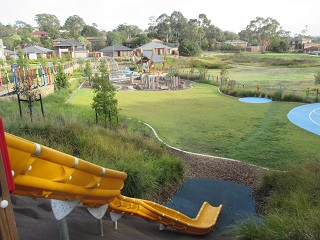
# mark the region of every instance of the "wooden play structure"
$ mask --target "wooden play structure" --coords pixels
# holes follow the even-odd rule
[[[164,73],[165,69],[166,55],[166,51],[164,57],[165,58],[163,58],[156,53],[155,49],[146,51],[147,50],[143,51],[140,47],[140,49],[134,51],[133,56],[133,61],[137,68],[138,72],[141,72],[153,75],[157,74],[161,74]],[[156,64],[158,64],[158,66],[156,69]]]

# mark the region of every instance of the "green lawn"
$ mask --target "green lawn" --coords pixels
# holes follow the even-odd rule
[[[274,102],[267,104],[254,104],[242,103],[236,98],[221,95],[215,87],[202,84],[194,84],[194,88],[182,91],[159,92],[137,91],[117,91],[117,96],[122,115],[144,121],[154,127],[160,138],[170,145],[186,150],[201,153],[232,158],[262,166],[280,169],[286,169],[290,166],[302,162],[319,154],[319,136],[308,132],[291,123],[287,118],[287,113],[293,108],[300,105],[299,103]],[[88,89],[81,89],[69,103],[85,106],[89,106],[92,101],[92,91]]]
[[[241,87],[245,84],[245,87],[254,88],[258,85],[260,85],[262,91],[270,91],[279,90],[281,86],[281,88],[287,93],[292,92],[302,94],[304,94],[307,89],[319,88],[319,85],[316,85],[314,81],[314,75],[320,70],[318,67],[302,68],[273,68],[245,66],[238,66],[232,69],[228,69],[229,77],[233,80],[235,80],[238,86]],[[220,74],[220,70],[212,70],[208,72],[216,76]]]

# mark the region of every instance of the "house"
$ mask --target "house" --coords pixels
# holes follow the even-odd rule
[[[56,55],[60,58],[65,55],[70,54],[71,57],[74,58],[84,58],[88,57],[89,53],[89,50],[86,49],[86,45],[85,44],[73,39],[55,39],[53,42],[54,52],[55,50]]]
[[[98,42],[106,42],[107,37],[105,36],[100,36],[98,37],[85,37],[90,43],[92,47],[93,49],[94,47],[94,45]]]
[[[108,46],[100,50],[99,52],[102,52],[102,56],[117,57],[128,57],[126,56],[132,57],[133,53],[133,51],[132,49],[119,44],[118,45]]]
[[[307,38],[297,37],[292,39],[291,38],[290,44],[291,48],[297,50],[303,50],[308,47],[312,47],[309,45],[312,43],[312,39],[311,38]]]
[[[172,54],[171,49],[172,48],[165,45],[155,42],[150,42],[146,44],[141,46],[138,48],[136,50],[141,52],[147,51],[152,51],[154,49],[157,54],[159,55]]]
[[[221,43],[222,46],[229,44],[242,48],[246,48],[248,46],[248,42],[241,40],[228,40]]]
[[[3,41],[4,40],[0,39],[0,59],[4,59],[5,55],[5,48],[7,48],[3,45]]]
[[[316,46],[313,46],[305,48],[304,47],[304,52],[308,53],[312,53],[311,54],[316,51],[319,51],[320,49],[320,45]]]
[[[10,58],[12,58],[16,60],[18,57],[16,52],[8,49],[4,49],[4,56],[6,60],[10,60]]]
[[[247,46],[246,49],[246,51],[255,53],[260,52],[262,51],[262,47],[260,46]]]
[[[30,46],[23,49],[22,50],[27,56],[29,60],[37,59],[41,57],[44,58],[51,58],[53,51],[53,50],[38,46]]]
[[[49,36],[49,33],[44,31],[35,31],[31,33],[34,37],[38,39],[44,36],[45,37]]]

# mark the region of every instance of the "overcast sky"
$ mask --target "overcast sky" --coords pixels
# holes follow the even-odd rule
[[[36,14],[46,13],[55,15],[59,19],[62,26],[69,16],[78,15],[89,25],[96,23],[99,29],[109,31],[114,29],[120,24],[138,25],[143,30],[148,28],[149,18],[153,16],[157,17],[164,13],[170,15],[175,11],[181,12],[187,19],[198,18],[199,14],[203,13],[210,19],[212,24],[224,31],[231,31],[237,33],[244,29],[249,23],[257,17],[261,17],[266,18],[270,17],[276,19],[280,24],[284,30],[290,31],[292,36],[295,34],[300,34],[307,24],[307,35],[320,36],[320,21],[319,16],[320,0],[269,0],[265,1],[253,0],[226,0],[222,1],[206,0],[163,0],[159,1],[153,0],[122,0],[114,1],[102,0],[80,1],[62,0],[47,1],[45,0],[1,0],[0,22],[3,24],[14,24],[16,20],[21,20],[34,26],[38,26],[34,20]]]

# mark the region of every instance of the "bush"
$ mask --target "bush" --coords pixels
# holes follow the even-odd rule
[[[296,95],[292,93],[288,93],[290,94],[284,94],[282,98],[282,101],[295,102],[303,102],[303,97]]]
[[[318,159],[292,169],[287,172],[270,172],[264,177],[258,190],[265,193],[265,198],[269,199],[267,205],[266,214],[261,217],[261,221],[252,218],[248,221],[243,222],[233,228],[231,235],[236,239],[244,239],[248,240],[259,239],[263,240],[276,239],[320,239],[320,201],[319,203],[320,193],[319,189],[320,181],[320,161]]]
[[[282,99],[282,92],[280,91],[276,91],[276,92],[269,94],[269,97],[274,101],[281,101]]]

